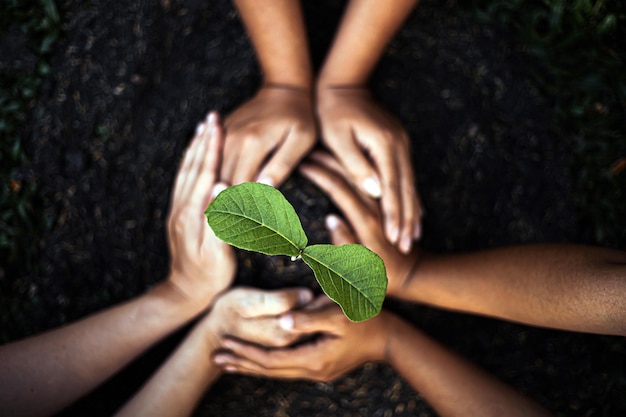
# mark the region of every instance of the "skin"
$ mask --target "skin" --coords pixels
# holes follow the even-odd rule
[[[373,99],[365,86],[370,75],[388,43],[417,3],[415,0],[397,0],[391,8],[388,3],[375,0],[352,0],[348,5],[334,42],[321,71],[316,85],[317,99],[316,109],[320,124],[323,142],[345,168],[352,183],[371,197],[380,198],[386,239],[405,253],[410,252],[413,240],[420,237],[422,211],[416,188],[410,157],[408,134],[398,120],[379,106]]]
[[[322,333],[314,342],[294,347],[275,347],[270,349],[235,339],[227,339],[223,344],[231,351],[218,354],[214,359],[229,372],[237,372],[251,375],[293,379],[309,379],[319,381],[331,381],[365,362],[374,361],[385,361],[396,369],[441,415],[446,417],[474,415],[487,416],[551,416],[546,409],[458,356],[393,314],[386,311],[368,321],[357,323],[351,322],[344,316],[339,307],[323,295],[302,310],[287,313],[291,318],[289,330],[299,336],[315,333]]]
[[[233,185],[248,181],[258,181],[279,187],[298,163],[314,146],[317,133],[314,116],[311,86],[313,77],[303,19],[299,2],[291,0],[234,0],[235,4],[253,43],[263,75],[263,86],[252,99],[245,103],[226,118],[225,125],[227,132],[224,158],[220,176],[222,181]]]
[[[314,145],[317,134],[315,114],[320,125],[323,143],[337,156],[350,174],[352,182],[373,198],[379,199],[384,214],[386,237],[402,251],[408,254],[415,239],[420,238],[422,209],[415,190],[414,174],[411,166],[408,135],[398,120],[376,104],[364,86],[388,43],[418,1],[412,0],[395,0],[392,7],[377,0],[350,0],[335,40],[314,86],[306,36],[299,2],[291,0],[234,0],[256,51],[264,79],[263,86],[255,96],[226,118],[227,134],[221,180],[233,184],[248,181],[257,181],[279,186]]]
[[[222,369],[213,362],[212,356],[223,348],[222,341],[227,336],[250,340],[260,343],[268,343],[270,334],[272,342],[280,346],[286,346],[294,342],[298,335],[282,328],[277,317],[291,310],[296,309],[312,300],[312,293],[309,289],[301,288],[276,291],[262,291],[249,288],[239,288],[228,291],[220,297],[209,314],[199,322],[171,356],[150,379],[142,389],[116,414],[118,417],[146,415],[155,416],[183,416],[191,414],[204,393],[222,373]]]
[[[351,188],[346,180],[350,176],[333,157],[324,153],[316,153],[307,164],[302,165],[301,172],[328,194],[345,217],[346,222],[333,215],[327,223],[339,243],[362,243],[381,256],[387,266],[388,280],[388,295],[411,301],[430,304],[437,307],[493,317],[538,326],[593,333],[626,336],[626,251],[571,244],[537,244],[521,245],[462,254],[440,255],[424,252],[416,248],[409,255],[402,254],[385,240],[381,214],[377,207],[367,203],[367,199]]]

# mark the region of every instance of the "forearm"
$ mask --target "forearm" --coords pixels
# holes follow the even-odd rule
[[[219,376],[221,372],[213,362],[211,355],[219,346],[219,342],[216,337],[212,337],[199,326],[197,326],[166,362],[139,392],[117,413],[117,417],[126,416],[186,416],[191,414],[205,391]]]
[[[299,0],[234,0],[257,54],[258,59],[263,72],[265,84],[281,84],[306,88],[310,88],[312,80],[312,72],[306,37],[306,33]]]
[[[396,318],[390,328],[391,335],[388,344],[388,361],[433,407],[442,417],[463,416],[471,415],[476,416],[550,416],[549,412],[537,403],[521,394],[447,349],[408,324]]]
[[[559,244],[538,244],[517,246],[472,253],[447,256],[424,256],[400,293],[404,298],[445,308],[486,315],[529,324],[578,331],[626,335],[626,252],[594,247]]]
[[[319,76],[318,87],[354,85],[361,85],[365,84],[371,72],[380,58],[386,46],[416,4],[418,0],[395,0],[391,1],[369,0],[351,0],[346,10],[339,29]]]
[[[77,322],[49,332],[0,347],[0,363],[2,367],[0,374],[0,408],[9,414],[22,415],[49,415],[66,406],[87,393],[124,366],[154,343],[195,316],[205,307],[207,303],[187,302],[167,284],[161,284],[148,293],[129,302],[106,310]]]

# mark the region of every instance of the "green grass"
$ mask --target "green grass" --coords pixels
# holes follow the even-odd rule
[[[555,126],[569,140],[574,153],[570,163],[572,184],[580,213],[579,236],[586,242],[623,248],[626,241],[626,219],[623,208],[626,197],[626,94],[626,3],[621,1],[587,0],[472,0],[473,13],[481,23],[497,25],[510,32],[522,43],[530,59],[530,70],[535,84],[554,108]]]
[[[46,228],[41,204],[37,200],[36,185],[27,173],[28,159],[24,147],[24,136],[30,133],[29,128],[37,101],[37,93],[42,79],[50,73],[49,59],[60,33],[60,19],[57,7],[53,0],[40,0],[36,2],[11,0],[3,0],[0,18],[0,26],[3,32],[20,31],[27,35],[28,42],[27,46],[36,57],[36,64],[32,72],[20,71],[13,73],[7,69],[7,63],[1,67],[0,78],[0,169],[0,258],[3,262],[0,266],[0,275],[15,276],[25,275],[38,266],[38,244],[33,244]]]

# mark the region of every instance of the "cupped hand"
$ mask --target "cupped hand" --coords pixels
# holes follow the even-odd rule
[[[341,164],[330,154],[320,151],[316,151],[300,166],[300,172],[331,197],[337,207],[344,215],[348,224],[344,223],[338,216],[332,215],[327,217],[326,223],[331,235],[332,243],[338,245],[350,243],[360,243],[376,253],[382,258],[385,264],[388,280],[388,295],[395,296],[399,295],[404,284],[420,260],[421,254],[420,248],[416,245],[407,255],[401,252],[385,238],[380,208],[364,195],[349,184],[349,175]]]
[[[294,342],[300,336],[290,329],[290,316],[282,316],[292,310],[300,308],[309,303],[313,298],[313,294],[310,289],[302,287],[269,291],[243,287],[239,287],[230,290],[219,297],[215,303],[213,309],[200,325],[206,329],[208,336],[218,341],[214,345],[219,346],[225,336],[238,339],[243,339],[258,345],[286,346]]]
[[[385,235],[388,241],[405,253],[410,251],[413,240],[420,238],[422,209],[416,188],[410,156],[409,137],[400,122],[377,104],[366,89],[354,87],[323,87],[318,89],[317,110],[323,142],[345,168],[352,183],[364,192],[374,198],[379,198],[383,214]]]
[[[288,176],[299,162],[314,146],[316,138],[316,126],[312,106],[311,91],[287,86],[265,86],[259,90],[256,96],[241,106],[225,119],[226,136],[223,161],[221,169],[220,179],[233,185],[249,181],[258,181],[278,187]]]
[[[199,123],[194,137],[184,156],[175,181],[167,227],[168,231],[168,239],[171,255],[171,270],[168,283],[188,299],[210,303],[213,298],[231,284],[236,268],[235,258],[232,248],[217,238],[209,226],[204,213],[213,196],[223,185],[216,182],[221,156],[223,137],[217,114],[212,112],[205,121]]]
[[[323,295],[304,308],[283,315],[284,321],[290,324],[292,334],[302,337],[314,335],[312,339],[292,346],[271,348],[260,346],[240,340],[228,339],[222,344],[230,351],[215,355],[214,361],[227,371],[262,376],[295,379],[308,379],[320,381],[331,381],[360,365],[370,361],[385,360],[387,339],[386,311],[367,321],[355,323],[347,319],[338,305]]]

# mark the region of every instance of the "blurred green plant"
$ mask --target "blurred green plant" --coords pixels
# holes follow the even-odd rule
[[[598,0],[472,0],[474,16],[482,23],[500,25],[519,39],[531,60],[530,70],[534,82],[553,107],[556,125],[561,134],[570,139],[573,152],[571,168],[573,190],[580,210],[580,237],[588,242],[611,246],[622,246],[626,240],[626,220],[622,206],[626,198],[626,76],[626,2]]]
[[[38,265],[38,249],[36,237],[40,235],[45,228],[42,209],[37,202],[36,185],[25,173],[28,162],[23,143],[23,136],[29,133],[34,114],[37,92],[43,78],[50,73],[49,61],[55,42],[59,39],[61,25],[58,10],[53,0],[24,1],[12,0],[3,0],[0,16],[0,26],[3,36],[19,30],[27,40],[25,47],[29,48],[36,60],[33,71],[10,71],[10,63],[4,62],[0,67],[0,158],[0,260],[0,275],[16,276],[26,274]]]

